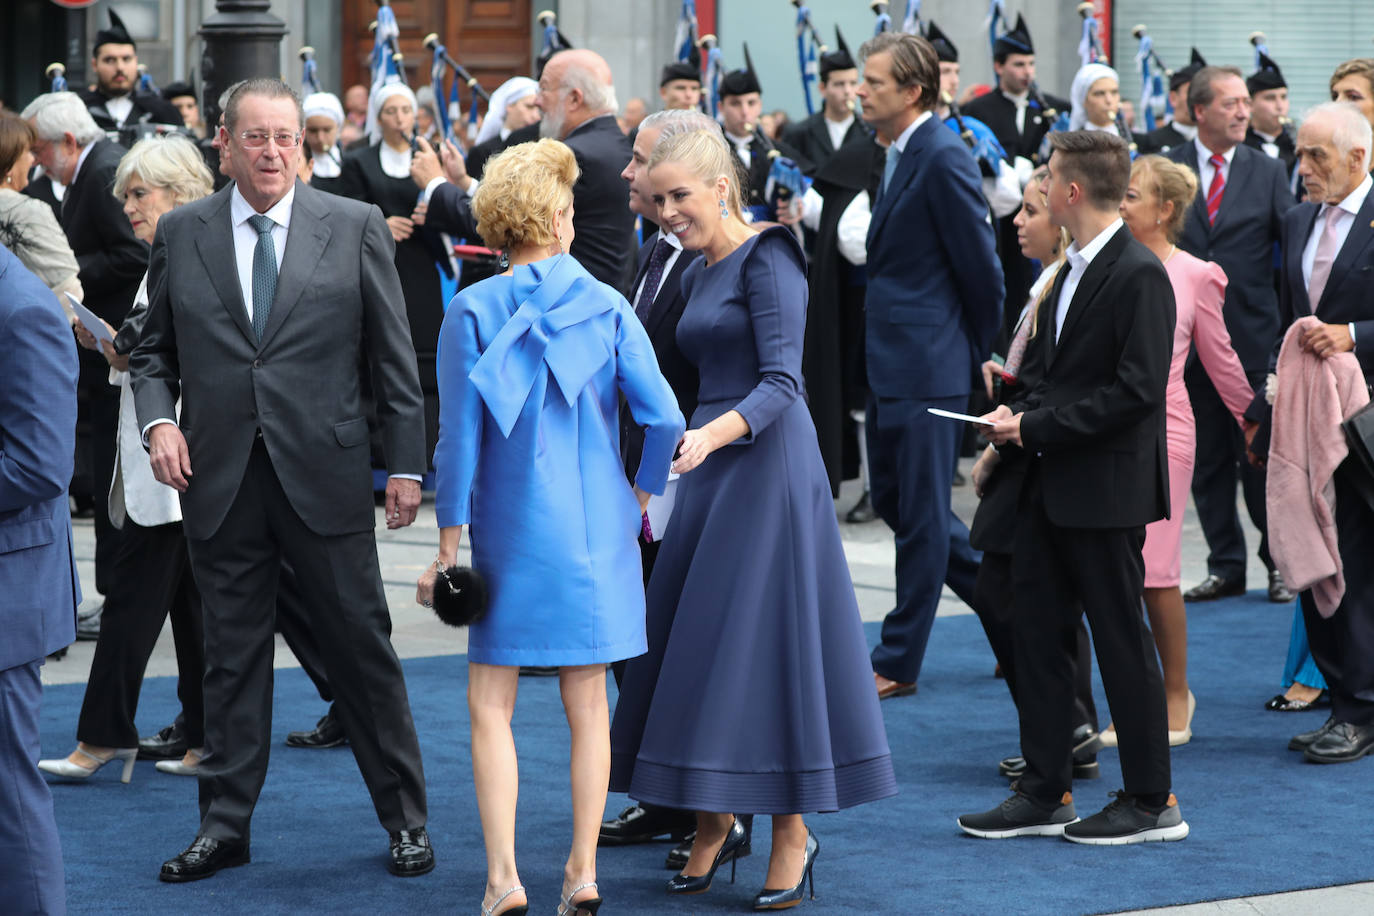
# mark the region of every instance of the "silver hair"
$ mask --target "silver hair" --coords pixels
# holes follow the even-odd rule
[[[1371,157],[1374,153],[1374,130],[1359,108],[1348,102],[1324,102],[1313,107],[1304,114],[1304,121],[1321,116],[1330,116],[1335,122],[1332,134],[1332,142],[1342,157],[1357,148],[1363,150],[1363,158],[1357,174],[1367,173],[1370,169]]]
[[[662,130],[659,140],[695,130],[719,130],[720,126],[718,122],[698,110],[667,109],[647,115],[639,126],[639,131]]]
[[[40,139],[50,142],[61,141],[65,134],[71,133],[77,144],[83,147],[103,137],[104,133],[94,121],[81,98],[75,92],[53,92],[40,95],[26,106],[20,116],[27,120],[33,120],[36,131]]]
[[[567,91],[575,90],[579,91],[588,110],[598,115],[617,111],[619,107],[617,101],[613,84],[602,83],[594,72],[589,68],[570,64],[565,70],[561,82],[561,88]]]
[[[162,138],[150,137],[139,141],[122,157],[116,170],[113,186],[113,196],[122,202],[130,179],[136,176],[149,186],[166,190],[171,194],[174,205],[178,206],[209,195],[213,190],[213,178],[200,152],[191,141],[181,136],[173,134]]]

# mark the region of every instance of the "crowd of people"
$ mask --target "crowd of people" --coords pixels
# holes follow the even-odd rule
[[[772,846],[756,911],[802,903],[821,845],[809,815],[878,801],[897,792],[880,702],[915,694],[944,585],[976,611],[1018,713],[1020,750],[997,763],[1011,795],[957,823],[975,837],[1051,836],[1091,845],[1183,840],[1190,830],[1172,786],[1170,749],[1193,739],[1186,605],[1246,592],[1238,486],[1260,538],[1267,599],[1295,609],[1278,712],[1331,705],[1328,721],[1288,743],[1311,763],[1348,763],[1374,751],[1374,613],[1363,562],[1374,534],[1374,478],[1362,418],[1374,378],[1373,59],[1340,63],[1320,104],[1291,132],[1285,78],[1266,52],[1252,74],[1194,59],[1168,76],[1169,123],[1132,132],[1115,69],[1087,60],[1064,99],[1039,93],[1032,36],[1020,17],[993,44],[997,86],[960,94],[958,50],[938,26],[877,33],[853,54],[842,37],[818,62],[821,111],[766,131],[760,78],[747,55],[706,101],[698,59],[663,67],[659,111],[618,103],[611,68],[594,50],[563,48],[497,89],[472,145],[442,132],[434,98],[397,82],[301,95],[271,76],[242,80],[219,98],[220,123],[204,125],[192,86],[137,90],[137,46],[117,20],[96,36],[89,89],[46,92],[0,122],[0,582],[11,598],[0,612],[0,740],[14,775],[0,794],[0,895],[16,913],[64,912],[63,868],[47,775],[78,782],[115,763],[129,783],[137,758],[200,782],[200,824],[190,845],[161,865],[162,881],[193,882],[250,862],[250,818],[265,779],[271,730],[273,638],[281,631],[328,707],[316,727],[287,736],[295,748],[351,747],[387,837],[386,868],[407,878],[433,870],[423,766],[376,556],[376,506],[391,530],[411,525],[432,479],[438,553],[416,585],[420,605],[441,605],[458,577],[483,583],[468,634],[468,700],[474,781],[487,862],[484,914],[527,912],[514,846],[518,770],[511,722],[521,673],[556,673],[570,732],[572,834],[558,913],[596,914],[598,848],[671,839],[669,895],[706,893],[719,869],[751,853],[755,814],[772,818]],[[39,667],[79,637],[97,641],[73,751],[38,760]],[[883,521],[895,538],[896,601],[870,651],[840,540],[844,523]],[[179,717],[149,737],[134,728],[144,671],[168,617],[177,649]],[[97,610],[82,617],[69,515],[94,516]],[[1101,777],[1100,749],[1119,747],[1122,789],[1104,810],[1079,817],[1073,781]],[[1206,579],[1184,591],[1181,531],[1190,493],[1209,548]],[[959,456],[970,452],[978,509],[968,527],[951,508]],[[1093,653],[1113,717],[1103,728],[1093,701]],[[836,513],[840,482],[859,478],[862,500]],[[635,803],[605,820],[609,790]],[[466,528],[472,571],[457,568]]]

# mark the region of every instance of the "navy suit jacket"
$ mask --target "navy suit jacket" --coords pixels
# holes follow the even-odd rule
[[[989,353],[1000,323],[1004,279],[977,164],[961,140],[934,115],[912,133],[886,190],[879,190],[867,237],[866,353],[869,388],[880,397],[924,399],[967,396],[978,368]]]
[[[1201,187],[1189,212],[1178,247],[1200,259],[1216,262],[1228,276],[1223,313],[1236,352],[1248,374],[1263,373],[1280,328],[1277,299],[1273,281],[1274,244],[1279,241],[1282,218],[1295,204],[1283,163],[1243,144],[1236,146],[1215,225],[1208,222],[1206,204],[1207,188]],[[1170,149],[1166,157],[1200,172],[1196,144],[1190,141]]]
[[[4,352],[4,370],[0,374],[0,596],[0,671],[39,660],[75,640],[76,607],[81,597],[73,556],[67,491],[72,475],[75,443],[77,359],[72,333],[51,291],[6,248],[0,245],[0,352]]]

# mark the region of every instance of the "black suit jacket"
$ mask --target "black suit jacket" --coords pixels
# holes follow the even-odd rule
[[[832,144],[823,109],[787,128],[784,133],[785,144],[789,146],[808,163],[807,174],[813,175],[821,170],[839,149]],[[842,138],[840,146],[844,146],[857,139],[867,138],[869,135],[857,115]]]
[[[85,294],[84,305],[118,329],[130,307],[149,262],[150,246],[135,237],[129,221],[112,192],[115,172],[125,149],[106,138],[94,144],[65,195],[61,208],[61,222],[79,266],[79,278]]]
[[[1283,163],[1287,174],[1291,176],[1297,160],[1295,139],[1285,130],[1279,134],[1274,142],[1278,150],[1278,160]],[[1265,140],[1251,127],[1247,132],[1244,144],[1268,156],[1263,147]]]
[[[143,123],[181,126],[185,123],[178,110],[169,102],[154,94],[134,92],[129,96],[133,106],[124,121],[117,123],[106,107],[108,97],[98,90],[84,89],[78,93],[98,127],[108,131]]]
[[[1172,286],[1161,262],[1122,225],[1089,264],[1072,299],[1057,343],[1054,332],[1057,303],[1069,270],[1061,270],[1039,311],[1038,334],[1026,352],[1035,383],[1011,408],[1023,414],[1020,428],[1023,445],[1041,472],[1045,509],[1050,520],[1060,527],[1095,529],[1137,527],[1170,515],[1164,403],[1173,346],[1175,304]]]
[[[1176,129],[1172,122],[1143,134],[1137,136],[1138,153],[1142,155],[1151,153],[1166,154],[1171,150],[1192,142]]]
[[[676,340],[677,325],[685,309],[686,301],[681,285],[681,279],[688,266],[699,257],[699,253],[683,250],[662,279],[645,326],[656,355],[660,370],[672,389],[684,418],[689,422],[697,404],[699,376],[696,366],[681,353]],[[643,431],[634,421],[627,406],[621,405],[621,448],[627,472],[632,481],[637,471],[643,447]],[[630,292],[634,295],[647,273],[649,257],[657,240],[655,234],[639,250],[637,271]]]
[[[760,128],[756,128],[750,147],[750,163],[746,169],[733,142],[726,138],[732,157],[738,168],[748,176],[747,185],[742,188],[745,207],[768,204],[765,196],[768,178],[772,168],[772,151],[776,149],[779,155],[792,159],[803,172],[809,174],[813,171],[809,160],[787,142],[776,142],[765,136]]]
[[[1208,222],[1206,202],[1207,188],[1200,186],[1177,246],[1198,258],[1218,263],[1228,278],[1223,311],[1234,349],[1248,374],[1263,373],[1279,330],[1278,304],[1273,281],[1274,244],[1279,240],[1282,218],[1295,204],[1282,163],[1241,143],[1235,149],[1215,225]],[[1199,172],[1197,145],[1191,141],[1170,150],[1166,157]]]
[[[1016,121],[1016,105],[997,88],[963,105],[962,113],[982,121],[993,131],[1011,160],[1019,156],[1034,161],[1038,154],[1043,140],[1053,123],[1035,103],[1029,103],[1024,122],[1024,133],[1017,130]],[[1061,113],[1070,111],[1071,106],[1068,101],[1052,96],[1045,96],[1045,101]]]
[[[573,189],[575,238],[569,252],[596,278],[626,295],[636,267],[626,254],[633,250],[634,216],[628,207],[625,182],[619,175],[631,158],[631,147],[612,114],[594,118],[572,130],[563,141],[574,153],[582,174]]]

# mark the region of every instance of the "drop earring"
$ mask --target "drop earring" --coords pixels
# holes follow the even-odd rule
[[[720,217],[722,220],[728,218],[730,214],[725,201],[722,197],[719,201],[720,211]]]

